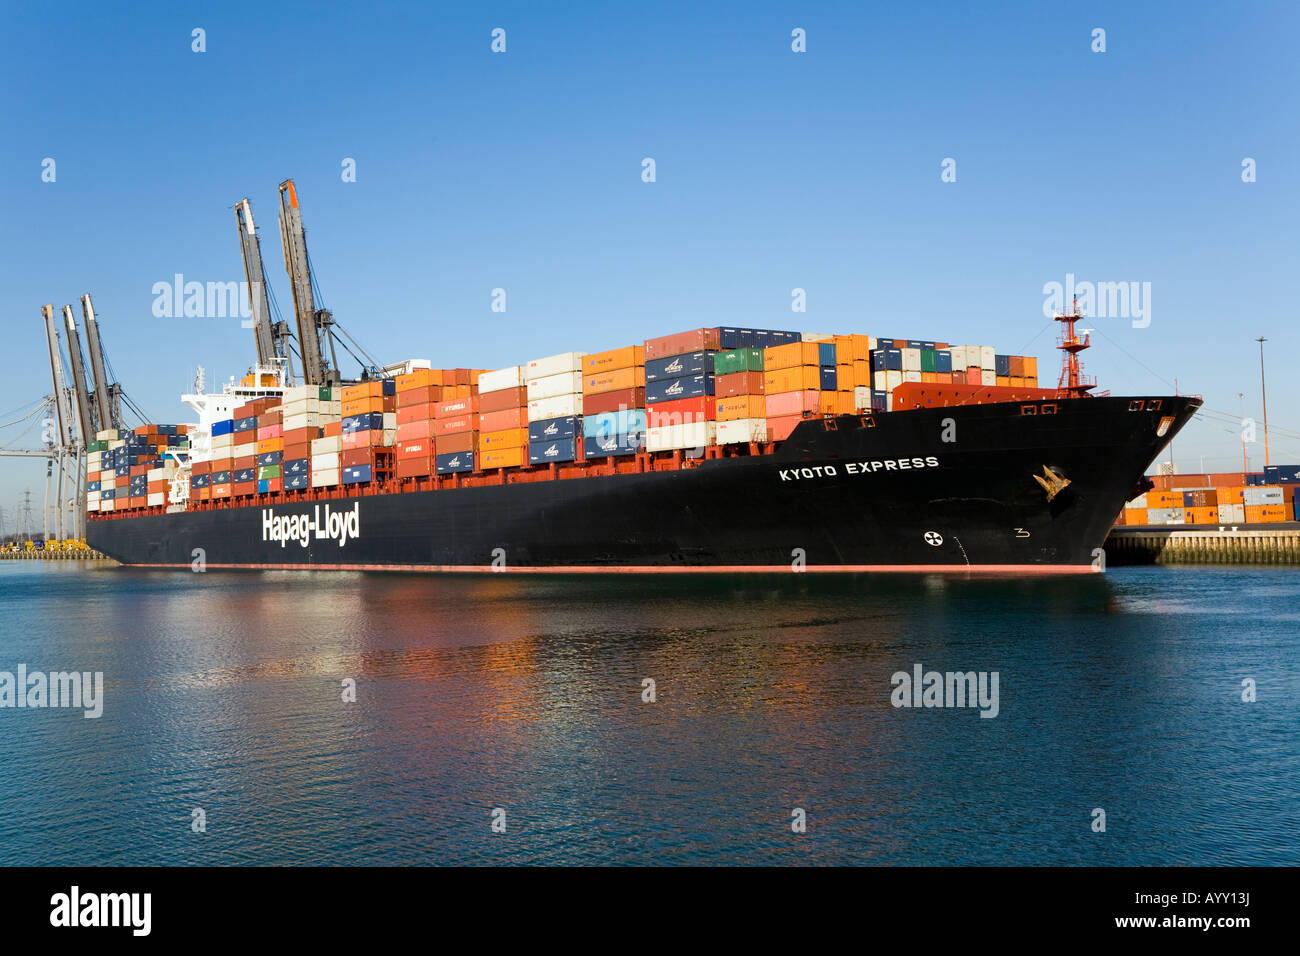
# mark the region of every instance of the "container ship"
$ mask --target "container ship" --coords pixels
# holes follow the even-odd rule
[[[990,347],[854,334],[826,335],[753,328],[704,327],[595,353],[565,352],[497,370],[441,369],[414,359],[342,384],[325,354],[334,318],[315,304],[296,194],[289,180],[281,186],[281,236],[293,289],[304,384],[296,384],[287,358],[288,322],[272,323],[264,293],[252,300],[259,362],[240,383],[181,396],[198,414],[196,423],[101,429],[87,448],[87,543],[122,564],[187,570],[216,568],[558,573],[971,571],[1088,572],[1104,567],[1098,551],[1125,503],[1150,490],[1143,473],[1201,405],[1195,396],[1109,397],[1081,375],[1077,308],[1061,316],[1062,371],[1055,388],[1039,387],[1036,357],[1000,354]],[[265,288],[251,213],[246,200],[235,206],[250,288]]]

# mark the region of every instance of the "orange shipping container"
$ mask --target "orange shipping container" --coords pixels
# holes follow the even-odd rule
[[[257,455],[265,454],[276,451],[282,451],[284,447],[284,443],[282,438],[273,438],[257,442]]]
[[[512,447],[486,452],[481,455],[481,467],[485,470],[499,468],[520,466],[523,462],[526,452],[525,447]]]
[[[852,385],[855,387],[873,387],[871,362],[867,361],[855,360],[852,366]],[[836,381],[842,388],[846,383]]]
[[[396,460],[411,458],[429,457],[434,455],[434,443],[428,439],[419,439],[411,441],[399,442],[395,449],[394,456]]]
[[[1148,509],[1144,508],[1126,508],[1124,511],[1124,523],[1127,525],[1146,525],[1148,522]]]
[[[433,419],[435,406],[432,402],[418,405],[412,405],[400,408],[396,411],[396,423],[399,425],[412,422]]]
[[[479,412],[477,396],[465,396],[436,404],[434,408],[436,419],[453,418],[459,418],[469,415],[475,415]]]
[[[528,404],[527,391],[525,387],[497,390],[479,395],[479,411],[483,414],[514,408],[526,408]]]
[[[764,367],[767,372],[802,366],[813,366],[815,370],[820,360],[819,344],[811,342],[794,342],[764,349]]]
[[[324,423],[322,429],[322,437],[336,437],[342,434],[340,419],[334,419]]]
[[[584,356],[582,364],[583,376],[645,365],[645,351],[643,346],[629,346]],[[644,385],[644,377],[637,385]],[[629,385],[624,387],[637,387]]]
[[[741,395],[716,399],[717,412],[716,416],[718,421],[726,421],[750,418],[766,418],[766,408],[764,396],[760,395]]]
[[[399,394],[405,391],[430,387],[441,387],[444,383],[443,370],[423,369],[416,369],[409,374],[396,378],[396,390]]]
[[[399,391],[396,396],[396,409],[430,403],[435,403],[443,400],[444,389],[440,386],[434,385],[408,389],[404,391]]]
[[[645,366],[637,366],[586,374],[582,381],[582,391],[584,395],[601,394],[614,391],[645,386]]]
[[[1257,523],[1283,521],[1287,520],[1286,509],[1285,505],[1245,505],[1245,519],[1247,523]]]
[[[474,431],[461,432],[437,436],[435,442],[438,454],[455,453],[467,453],[475,451],[479,432]]]
[[[362,430],[341,435],[341,448],[346,449],[351,449],[371,447],[384,447],[383,440],[384,431],[380,430]]]
[[[385,401],[383,395],[379,396],[370,396],[342,401],[342,413],[344,417],[373,413],[382,413],[385,409]]]
[[[717,376],[715,380],[715,397],[724,398],[739,395],[761,395],[765,394],[764,385],[764,373],[756,371],[746,371]]]
[[[381,379],[342,387],[341,399],[344,404],[361,399],[372,397],[383,397],[383,388]]]
[[[764,388],[766,394],[819,389],[820,383],[820,369],[816,364],[788,367],[766,371],[764,375]],[[791,343],[791,345],[811,345],[815,348],[817,343]],[[768,349],[765,354],[774,350]]]
[[[527,425],[527,409],[515,407],[493,412],[481,413],[478,418],[480,432],[495,432],[507,429],[516,429],[522,427],[526,429]]]
[[[477,416],[468,414],[435,419],[435,434],[440,435],[475,431],[476,420]]]
[[[1025,374],[1024,365],[1024,357],[1016,355],[1010,355],[1008,358],[1008,373],[1011,378],[1023,378]]]
[[[1185,523],[1201,525],[1206,524],[1213,525],[1218,523],[1218,507],[1201,506],[1203,507],[1197,507],[1185,508]]]
[[[480,432],[479,443],[479,451],[489,451],[522,447],[528,445],[528,427],[521,428],[509,428],[492,432]]]
[[[423,419],[415,421],[397,424],[395,439],[399,441],[406,441],[432,437],[434,433],[435,421],[427,419]]]
[[[1038,373],[1037,366],[1037,359],[1033,356],[1023,356],[1023,375],[1028,379],[1032,379],[1036,381]]]

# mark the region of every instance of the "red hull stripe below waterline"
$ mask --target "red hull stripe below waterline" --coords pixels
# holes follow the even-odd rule
[[[669,566],[647,565],[607,566],[505,566],[459,565],[310,563],[298,564],[229,564],[208,563],[205,567],[215,569],[372,571],[479,574],[500,573],[529,574],[650,574],[721,573],[736,574],[755,573],[969,573],[1031,575],[1098,573],[1100,569],[1092,565],[1048,565],[1026,564],[986,565],[843,565],[807,566],[797,572],[789,565],[765,565]],[[137,563],[128,566],[151,568],[190,568],[190,564],[165,564]]]

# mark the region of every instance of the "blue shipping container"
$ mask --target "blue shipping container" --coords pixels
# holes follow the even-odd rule
[[[371,412],[342,418],[341,433],[348,434],[360,431],[373,430],[381,430],[383,426],[383,414]]]
[[[256,464],[260,467],[281,464],[283,460],[283,451],[277,450],[278,451],[267,452],[256,456]]]
[[[286,479],[291,476],[296,475],[310,475],[310,459],[294,459],[283,462],[283,469],[282,473]]]
[[[257,489],[259,494],[264,494],[269,492],[269,479],[258,479],[257,483],[258,487]]]
[[[646,404],[656,404],[686,398],[714,395],[714,376],[710,375],[697,375],[693,377],[648,382],[646,388]]]
[[[590,438],[621,435],[629,433],[643,433],[646,428],[646,413],[644,409],[629,409],[620,411],[587,416],[583,420],[583,431],[585,438]]]
[[[528,437],[530,444],[536,442],[543,442],[575,438],[577,433],[579,417],[574,416],[568,416],[537,421],[528,423]]]
[[[287,490],[300,490],[309,487],[310,481],[310,474],[296,474],[284,477],[283,487]]]
[[[475,465],[473,453],[465,452],[439,454],[435,458],[435,474],[443,474],[473,471]]]
[[[837,371],[835,365],[820,367],[820,389],[823,391],[835,391],[837,387]]]
[[[593,458],[607,456],[618,456],[634,454],[642,450],[645,445],[645,431],[617,434],[612,433],[593,436],[589,438],[585,447],[587,458]]]
[[[648,360],[645,365],[646,383],[666,380],[714,373],[714,351],[698,351],[678,355]]]
[[[234,433],[239,433],[252,430],[255,431],[257,427],[257,422],[256,415],[235,420],[233,429]]]
[[[239,469],[234,472],[233,483],[247,483],[256,480],[256,468],[249,469]]]
[[[995,355],[995,375],[1005,377],[1010,375],[1009,360],[1009,355]]]
[[[92,482],[88,482],[86,487],[88,492],[99,491],[101,488],[101,481],[94,481]]]
[[[836,364],[836,350],[833,342],[818,342],[819,364],[823,366],[832,366]]]
[[[212,436],[217,436],[232,434],[234,424],[233,420],[222,420],[213,423],[211,432]]]
[[[572,461],[576,458],[577,450],[577,442],[576,437],[562,440],[533,443],[529,443],[529,464],[542,464],[552,462],[565,462]]]
[[[211,475],[203,474],[198,475],[192,475],[190,480],[191,488],[197,489],[209,487]]]
[[[1280,465],[1276,466],[1266,466],[1264,473],[1266,481],[1270,484],[1287,484],[1300,483],[1300,465]]]
[[[352,484],[368,482],[372,479],[372,465],[358,465],[344,468],[342,472],[342,484]]]
[[[232,471],[222,471],[211,474],[211,485],[231,484]]]
[[[948,374],[952,372],[952,357],[950,352],[946,350],[940,350],[935,353],[935,372],[943,374]]]

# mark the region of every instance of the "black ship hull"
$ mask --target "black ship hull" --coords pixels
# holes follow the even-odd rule
[[[87,544],[123,564],[162,567],[506,572],[821,571],[1086,571],[1105,566],[1099,555],[1110,527],[1152,461],[1201,405],[1194,397],[1096,398],[947,407],[803,422],[775,454],[712,459],[680,470],[272,503],[129,517],[104,517],[88,522]]]

